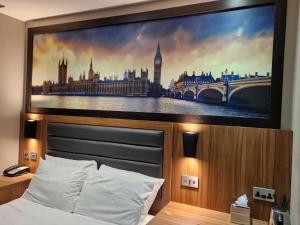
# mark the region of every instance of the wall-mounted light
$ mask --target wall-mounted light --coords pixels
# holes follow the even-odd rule
[[[196,157],[197,150],[198,136],[199,134],[196,132],[184,132],[183,135],[183,143],[184,157]]]
[[[24,138],[35,138],[33,139],[37,138],[37,121],[35,120],[27,120],[25,121],[24,130]]]

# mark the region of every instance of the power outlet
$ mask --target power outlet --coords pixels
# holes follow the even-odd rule
[[[27,151],[26,150],[23,154],[23,158],[28,160],[29,158],[29,152]]]
[[[274,203],[275,201],[275,190],[271,189],[262,188],[258,187],[253,187],[253,199],[254,199],[270,202]]]
[[[33,152],[31,152],[31,161],[37,161],[37,153]]]
[[[194,188],[198,188],[199,184],[199,178],[194,176],[192,176],[182,175],[181,178],[181,185],[184,186]]]

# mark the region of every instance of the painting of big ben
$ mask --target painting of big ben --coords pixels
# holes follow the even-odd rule
[[[271,101],[273,46],[274,38],[275,4],[217,12],[173,17],[154,20],[116,24],[55,32],[33,34],[32,66],[31,107],[36,108],[43,108],[91,110],[143,113],[156,113],[170,115],[215,116],[234,118],[270,118]]]
[[[161,71],[162,63],[162,59],[160,51],[160,48],[159,43],[158,45],[155,57],[154,58],[154,83],[160,85],[161,83]]]

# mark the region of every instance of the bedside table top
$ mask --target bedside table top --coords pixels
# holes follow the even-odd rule
[[[12,185],[18,183],[26,181],[31,180],[31,179],[33,175],[34,174],[28,173],[20,176],[14,177],[12,177],[0,176],[0,188]]]
[[[237,225],[230,222],[230,214],[211,210],[192,206],[174,202],[169,202],[166,207],[163,208],[147,225]],[[252,225],[267,225],[267,222],[253,219]]]

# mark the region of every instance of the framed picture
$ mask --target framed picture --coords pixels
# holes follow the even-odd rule
[[[216,124],[280,128],[281,100],[286,7],[286,1],[260,0],[225,1],[211,2],[149,12],[63,24],[32,28],[28,28],[28,48],[27,93],[26,104],[27,112],[72,115],[109,117]]]

